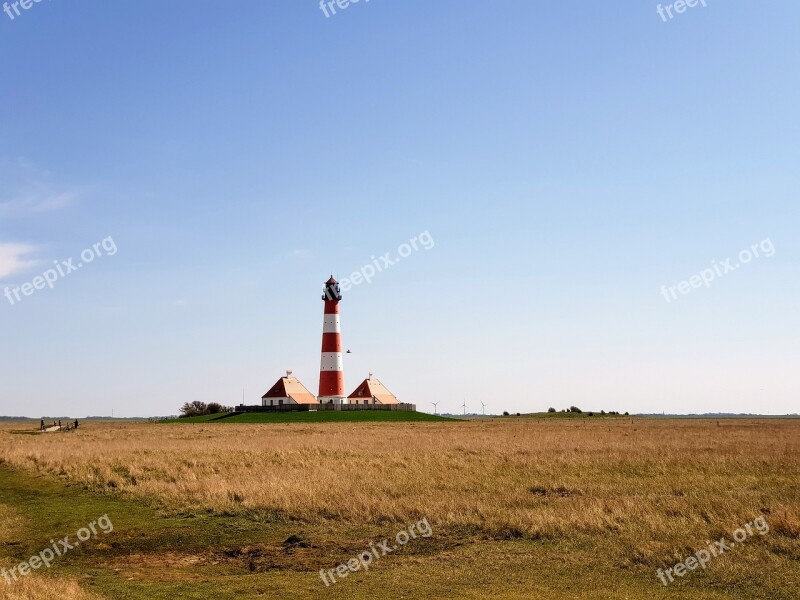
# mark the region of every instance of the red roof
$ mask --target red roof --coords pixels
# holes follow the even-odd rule
[[[318,404],[316,397],[295,378],[291,377],[282,377],[261,399],[276,398],[282,398],[286,397],[291,398],[298,404]]]
[[[379,404],[400,404],[399,400],[378,380],[373,378],[368,378],[363,381],[349,397],[349,399],[376,399]]]

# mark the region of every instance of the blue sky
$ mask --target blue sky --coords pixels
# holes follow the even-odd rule
[[[188,400],[255,402],[289,368],[313,391],[317,389],[322,316],[321,285],[333,271],[340,279],[425,232],[435,241],[346,293],[342,305],[346,387],[351,391],[371,371],[403,400],[447,412],[480,410],[521,412],[569,407],[637,412],[799,412],[800,238],[798,228],[800,4],[787,0],[765,3],[711,0],[663,22],[653,2],[582,2],[373,0],[352,5],[327,19],[314,0],[212,2],[190,0],[120,2],[44,0],[12,19],[0,12],[0,105],[0,291],[16,288],[110,237],[116,249],[16,302],[0,296],[0,415],[172,415]],[[766,239],[774,251],[668,302],[662,292]]]

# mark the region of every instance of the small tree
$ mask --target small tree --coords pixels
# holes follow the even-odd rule
[[[181,409],[182,417],[190,417],[201,416],[207,414],[208,408],[205,402],[198,401],[194,401],[190,403],[189,402],[185,403]]]
[[[571,406],[569,410],[573,413],[582,413],[582,410],[579,408],[575,406]]]
[[[550,407],[547,412],[550,413],[555,413],[557,412],[555,408],[551,407]]]
[[[207,405],[207,414],[217,414],[225,412],[225,407],[216,402],[212,402]]]
[[[503,414],[503,416],[509,416],[509,412],[508,411],[504,411]]]

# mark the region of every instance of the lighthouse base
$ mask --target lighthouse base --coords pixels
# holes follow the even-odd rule
[[[318,400],[320,404],[347,405],[348,403],[348,398],[344,396],[319,396]]]

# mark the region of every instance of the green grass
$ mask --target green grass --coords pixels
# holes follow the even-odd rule
[[[608,539],[588,536],[560,540],[492,539],[473,531],[440,528],[433,522],[433,537],[412,541],[405,548],[374,562],[368,572],[360,571],[326,589],[319,576],[319,570],[333,568],[370,547],[371,542],[392,537],[407,524],[357,525],[336,523],[314,526],[290,520],[265,520],[254,515],[163,514],[141,502],[109,494],[95,494],[57,480],[14,471],[0,464],[0,503],[11,507],[24,518],[25,528],[0,546],[0,563],[15,565],[50,545],[49,540],[69,535],[73,541],[77,530],[107,514],[114,526],[114,532],[99,535],[57,560],[44,575],[75,577],[87,588],[111,599],[142,600],[270,598],[327,598],[335,600],[389,597],[476,600],[490,597],[506,600],[572,598],[599,600],[610,598],[647,598],[654,600],[790,598],[777,584],[765,590],[763,577],[737,590],[703,588],[702,574],[664,589],[648,567],[632,568],[600,560]],[[300,539],[304,545],[287,544],[291,535]]]
[[[174,423],[254,423],[258,424],[275,423],[313,423],[336,422],[419,422],[450,421],[454,419],[419,412],[409,411],[315,411],[309,412],[251,413],[229,413],[221,415],[210,415],[172,420],[165,422]]]

